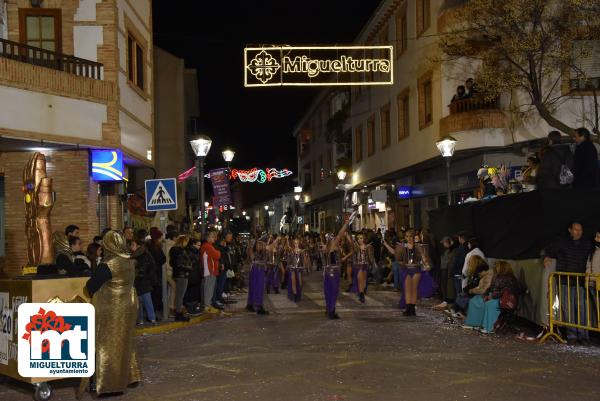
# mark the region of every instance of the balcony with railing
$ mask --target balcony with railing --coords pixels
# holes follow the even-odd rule
[[[450,114],[440,120],[440,135],[443,136],[456,132],[484,129],[487,128],[503,128],[506,126],[505,117],[500,108],[500,98],[488,99],[482,96],[474,96],[476,97],[455,100],[448,106]]]
[[[39,48],[3,39],[0,39],[0,86],[13,87],[31,91],[104,103],[117,97],[116,83],[103,80],[104,76],[103,64]]]
[[[0,39],[0,57],[14,60],[29,64],[65,72],[79,76],[95,79],[102,79],[103,65],[100,63],[80,58],[51,51],[4,39]]]

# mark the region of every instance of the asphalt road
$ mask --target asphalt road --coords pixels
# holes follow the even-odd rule
[[[423,306],[418,309],[419,318],[404,318],[395,306],[398,294],[390,291],[371,291],[364,306],[351,295],[341,295],[338,307],[342,320],[332,321],[325,319],[319,272],[307,279],[306,296],[298,305],[289,302],[284,295],[269,294],[267,304],[272,314],[264,317],[240,311],[244,301],[232,308],[233,316],[214,319],[170,332],[137,337],[137,343],[144,376],[143,382],[123,395],[109,398],[117,400],[180,400],[241,401],[252,400],[275,401],[381,401],[477,400],[481,401],[600,400],[600,348],[569,347],[552,344],[540,345],[517,340],[512,335],[488,336],[443,323],[442,315]],[[31,387],[11,380],[0,385],[0,401],[31,400]],[[74,384],[70,381],[54,382],[53,400],[74,400]]]

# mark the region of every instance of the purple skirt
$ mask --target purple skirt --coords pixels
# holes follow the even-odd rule
[[[366,271],[368,271],[368,264],[352,264],[352,279],[351,292],[356,294],[359,293],[358,278],[358,274],[361,270]]]
[[[301,300],[302,292],[301,278],[302,274],[301,270],[297,269],[288,269],[287,275],[287,289],[288,297],[292,302],[297,302]],[[297,289],[296,294],[293,293],[292,284],[292,280],[291,278],[294,274],[296,279]]]
[[[324,277],[323,281],[324,287],[324,292],[326,307],[326,311],[329,313],[335,311],[336,304],[339,291],[340,279],[340,271],[339,267],[334,268],[324,267]]]
[[[430,298],[433,294],[435,290],[435,285],[432,277],[429,271],[421,270],[421,278],[418,286],[417,299],[426,298]],[[404,284],[408,273],[406,268],[402,268],[400,271],[400,277],[402,285],[402,294],[399,303],[399,309],[406,309],[405,295]]]
[[[265,264],[253,264],[251,268],[249,273],[248,294],[248,304],[255,307],[259,307],[263,305],[265,286]]]
[[[266,285],[268,289],[278,289],[281,281],[280,274],[279,266],[277,265],[267,264],[267,274],[266,281],[267,279]]]

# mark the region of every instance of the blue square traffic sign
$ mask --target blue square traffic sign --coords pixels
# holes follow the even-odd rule
[[[164,179],[145,180],[146,204],[146,210],[150,212],[152,211],[169,210],[177,210],[177,193],[176,178],[168,178]]]

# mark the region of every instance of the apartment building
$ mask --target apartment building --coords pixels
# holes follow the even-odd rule
[[[18,274],[26,261],[26,244],[24,238],[24,208],[22,188],[22,170],[32,153],[38,151],[46,154],[48,176],[53,179],[55,198],[52,214],[52,227],[54,231],[63,230],[68,223],[80,226],[82,239],[86,244],[105,227],[121,228],[126,211],[125,202],[127,180],[136,170],[153,167],[154,141],[154,117],[152,25],[151,0],[7,0],[0,3],[0,189],[0,225],[2,248],[0,254],[4,260],[3,272],[10,276]],[[106,161],[117,172],[103,177],[91,174],[94,150],[109,150],[115,159]]]
[[[476,66],[463,60],[442,63],[438,37],[453,23],[456,12],[466,1],[462,0],[383,0],[356,40],[356,44],[385,44],[394,46],[394,84],[389,86],[353,87],[350,114],[345,127],[352,130],[353,164],[350,182],[354,189],[367,196],[354,196],[354,202],[361,212],[360,225],[370,227],[427,227],[427,210],[447,204],[446,168],[435,143],[449,134],[457,140],[456,152],[452,160],[451,173],[452,201],[456,202],[472,195],[479,184],[476,177],[476,170],[483,165],[524,166],[528,153],[539,148],[540,141],[552,128],[536,114],[523,121],[508,112],[510,102],[524,101],[521,94],[505,94],[493,102],[475,98],[451,102],[459,84],[464,85],[466,80],[475,76]],[[591,110],[589,93],[574,90],[567,78],[563,78],[563,83],[557,90],[572,91],[573,97],[560,105],[557,116],[571,126],[585,125],[585,114]],[[385,191],[384,202],[375,202],[373,190]]]
[[[332,232],[341,221],[344,191],[339,189],[339,184],[345,183],[337,177],[338,170],[343,169],[347,172],[351,167],[351,141],[349,129],[344,129],[344,124],[350,109],[350,91],[346,89],[325,89],[320,92],[294,130],[293,134],[297,139],[298,167],[298,181],[302,191],[301,201],[303,222],[310,230],[317,232]]]

